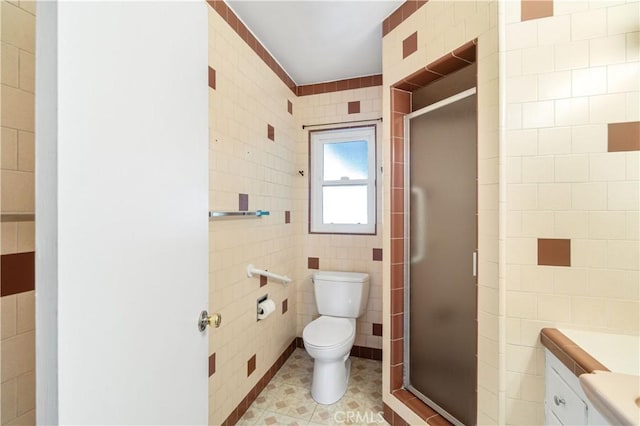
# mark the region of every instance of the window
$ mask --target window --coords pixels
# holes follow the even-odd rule
[[[357,127],[357,128],[310,131],[310,221],[309,232],[317,233],[376,234],[375,204],[376,195],[375,180],[376,172],[375,157],[375,126]]]

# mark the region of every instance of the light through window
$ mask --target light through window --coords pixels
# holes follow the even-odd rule
[[[310,162],[311,166],[310,199],[310,233],[354,233],[371,234],[375,233],[375,126],[310,132]]]

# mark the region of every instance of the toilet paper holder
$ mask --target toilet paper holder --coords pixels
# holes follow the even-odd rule
[[[258,317],[263,313],[260,305],[260,304],[268,299],[268,294],[266,294],[261,297],[257,299],[256,306],[256,319],[257,321],[261,321],[262,320]]]

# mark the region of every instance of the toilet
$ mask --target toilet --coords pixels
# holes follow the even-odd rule
[[[346,392],[350,371],[350,361],[349,356],[355,340],[356,332],[356,318],[360,317],[365,311],[369,293],[369,275],[365,273],[320,271],[313,274],[313,282],[316,305],[321,316],[308,324],[303,331],[304,346],[307,352],[314,360],[311,394],[314,400],[321,404],[332,404],[339,400]]]

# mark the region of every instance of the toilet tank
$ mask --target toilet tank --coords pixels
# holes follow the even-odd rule
[[[313,281],[316,304],[319,313],[322,315],[351,318],[358,318],[365,312],[369,294],[369,275],[365,273],[350,272],[320,271],[313,274]]]

